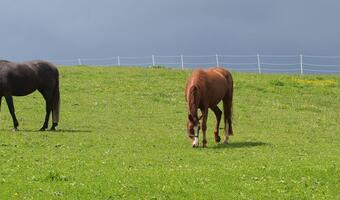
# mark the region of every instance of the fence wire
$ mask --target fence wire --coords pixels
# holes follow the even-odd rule
[[[217,54],[213,55],[162,55],[140,56],[118,56],[102,58],[79,58],[75,59],[47,60],[59,66],[72,66],[76,65],[99,66],[130,66],[153,67],[158,66],[184,69],[203,68],[215,66],[228,68],[234,71],[266,73],[281,73],[320,74],[325,73],[340,74],[340,56],[298,55],[222,55]]]

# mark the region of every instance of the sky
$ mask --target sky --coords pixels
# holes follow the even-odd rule
[[[340,55],[340,1],[331,0],[167,0],[33,0],[0,0],[0,58],[15,61],[35,59],[54,59],[95,58],[119,56],[172,55],[185,55],[226,54],[239,55],[248,54],[293,55],[297,54],[320,55]]]

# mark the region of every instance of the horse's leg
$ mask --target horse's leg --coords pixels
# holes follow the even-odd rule
[[[59,83],[59,79],[57,76],[56,83],[56,84],[52,92],[52,126],[50,130],[53,131],[57,130],[56,129],[56,125],[57,127],[59,122],[60,106],[60,98]]]
[[[218,107],[217,105],[213,107],[211,107],[211,110],[215,113],[216,119],[215,132],[214,130],[215,142],[218,143],[219,143],[221,139],[219,135],[219,130],[220,122],[222,114],[222,112]]]
[[[17,128],[19,125],[19,124],[15,115],[15,111],[14,107],[13,100],[12,96],[5,96],[6,101],[11,115],[13,121],[14,129],[12,130],[16,131],[19,129]]]
[[[233,135],[232,126],[231,116],[232,112],[232,100],[231,102],[230,97],[226,96],[223,100],[224,113],[225,131],[225,136],[224,143],[227,144],[228,142],[230,134],[231,135]]]
[[[208,109],[209,108],[204,108],[206,109],[202,110],[201,109],[203,118],[202,120],[202,124],[203,140],[203,147],[207,147],[207,141],[206,137],[207,125]]]
[[[39,90],[39,91],[43,96],[45,100],[46,104],[46,111],[45,120],[43,125],[41,129],[39,130],[41,131],[45,131],[48,127],[48,123],[50,114],[52,110],[52,94],[43,90]]]

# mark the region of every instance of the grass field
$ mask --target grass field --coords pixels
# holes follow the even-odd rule
[[[24,97],[15,97],[14,101],[19,124],[20,132],[12,132],[12,122],[5,101],[2,106],[0,129],[0,199],[177,199],[340,199],[340,76],[324,75],[320,76],[266,75],[239,73],[233,73],[235,82],[234,111],[234,134],[229,145],[215,145],[213,137],[214,114],[209,111],[208,136],[208,148],[193,149],[186,135],[186,122],[187,114],[183,90],[189,71],[168,69],[136,68],[119,68],[61,67],[60,71],[61,77],[61,120],[58,132],[37,132],[43,123],[44,113],[44,102],[39,93]]]

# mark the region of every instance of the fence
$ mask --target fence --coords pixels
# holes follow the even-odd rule
[[[206,55],[198,56],[192,55],[164,56],[156,56],[156,55],[140,57],[121,57],[119,56],[107,58],[89,58],[62,60],[49,60],[58,65],[78,65],[101,66],[163,66],[182,69],[189,68],[219,66],[223,66],[235,71],[240,71],[260,73],[295,73],[304,74],[319,73],[317,74],[326,73],[340,73],[340,56],[322,56],[300,55],[221,55],[215,54],[217,55]]]

